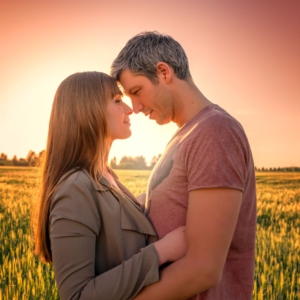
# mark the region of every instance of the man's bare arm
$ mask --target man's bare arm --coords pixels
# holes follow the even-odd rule
[[[234,189],[201,189],[189,192],[189,198],[186,228],[187,247],[187,252],[186,256],[170,265],[161,272],[161,277],[160,281],[143,289],[136,299],[140,300],[147,299],[165,300],[186,299],[204,291],[216,285],[220,282],[225,261],[237,221],[242,198],[242,192]]]

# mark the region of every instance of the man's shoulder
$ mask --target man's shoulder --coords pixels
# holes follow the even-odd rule
[[[242,125],[231,115],[225,110],[219,106],[215,104],[210,104],[212,105],[207,106],[193,119],[189,125],[189,133],[193,138],[193,135],[199,135],[199,133],[206,134],[204,135],[211,134],[220,134],[225,131],[238,130],[242,132],[244,131]]]
[[[241,124],[230,114],[225,110],[219,106],[215,104],[213,104],[208,106],[206,110],[204,109],[202,119],[201,117],[198,119],[203,120],[202,124],[208,126],[212,126],[216,127],[221,125],[222,126],[226,125],[227,126],[241,126]]]

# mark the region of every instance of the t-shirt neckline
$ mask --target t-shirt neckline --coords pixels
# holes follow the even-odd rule
[[[213,103],[210,103],[203,108],[193,117],[179,128],[176,131],[173,135],[168,143],[169,144],[176,136],[179,132],[180,132],[190,124],[202,114],[206,112],[208,109],[212,109],[214,107],[218,107],[218,105]]]

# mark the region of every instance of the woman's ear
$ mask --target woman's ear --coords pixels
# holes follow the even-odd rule
[[[166,83],[170,83],[172,79],[172,77],[174,73],[173,69],[167,64],[163,62],[158,62],[156,66],[156,70],[158,78],[165,81]]]

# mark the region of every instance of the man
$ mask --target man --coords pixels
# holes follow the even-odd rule
[[[180,44],[171,37],[154,32],[144,32],[130,39],[112,64],[111,75],[118,80],[123,87],[125,94],[129,96],[135,113],[141,112],[161,125],[174,121],[179,128],[170,141],[149,178],[146,201],[146,212],[160,238],[175,228],[186,224],[187,251],[186,256],[162,270],[160,281],[147,287],[138,295],[137,299],[166,299],[244,300],[251,299],[253,283],[255,244],[256,214],[256,195],[254,166],[251,151],[242,126],[224,110],[206,99],[192,80],[186,55]]]

